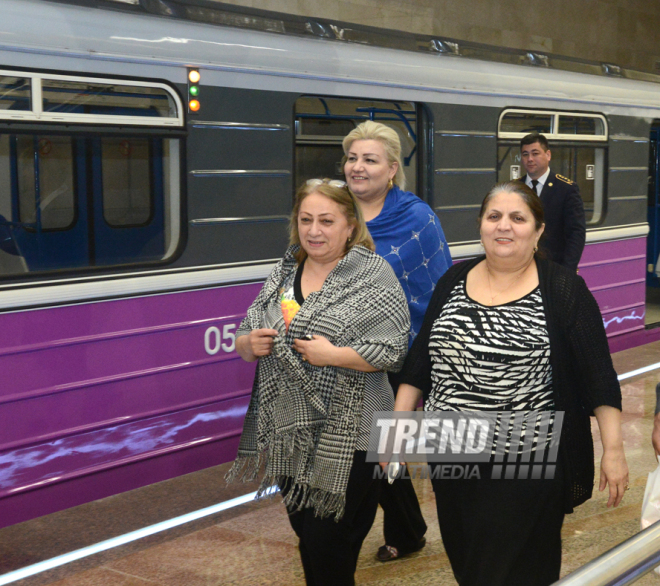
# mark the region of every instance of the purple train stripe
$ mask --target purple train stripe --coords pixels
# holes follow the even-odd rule
[[[242,362],[234,350],[234,332],[261,285],[251,284],[12,313],[0,314],[0,368],[4,383],[0,389],[0,463],[0,527],[71,506],[232,460],[235,452],[254,377],[254,365]]]
[[[204,443],[215,442],[240,435],[249,397],[235,399],[188,410],[165,416],[143,419],[82,434],[69,436],[49,442],[7,451],[0,456],[0,499],[16,493],[38,489],[52,482],[61,482],[185,449]],[[222,432],[218,431],[218,423],[222,423]]]
[[[580,273],[594,295],[600,307],[611,350],[615,352],[638,344],[660,339],[660,332],[646,331],[644,322],[646,290],[646,237],[623,240],[588,244],[585,248],[579,267]]]
[[[0,389],[0,470],[0,527],[234,459],[254,375],[254,365],[242,362],[234,350],[233,334],[260,287],[259,283],[75,305],[0,315],[0,368],[4,383]],[[588,244],[579,268],[600,307],[612,351],[660,338],[660,329],[645,331],[645,237],[620,241]]]

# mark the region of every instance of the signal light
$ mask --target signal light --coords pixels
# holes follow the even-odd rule
[[[198,69],[188,69],[188,112],[199,112],[201,105],[198,98],[200,90],[198,84],[201,78],[201,75]]]

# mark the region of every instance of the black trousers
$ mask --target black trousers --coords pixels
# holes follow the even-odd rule
[[[405,477],[396,479],[391,485],[385,477],[381,481],[381,486],[379,502],[384,512],[384,535],[386,544],[397,548],[399,554],[406,554],[418,549],[420,541],[427,531],[427,526],[422,515],[419,503],[411,479],[405,474]]]
[[[559,579],[561,563],[561,529],[564,517],[564,486],[560,466],[554,480],[490,480],[490,466],[481,465],[482,479],[432,479],[442,539],[456,579],[460,586],[548,586]]]
[[[420,541],[427,531],[427,526],[422,515],[419,503],[412,482],[409,477],[396,479],[391,485],[386,478],[381,480],[381,487],[379,503],[384,513],[384,532],[385,544],[396,547],[400,554],[406,554],[418,549]],[[399,373],[388,372],[388,378],[396,397],[399,384]]]
[[[307,586],[351,586],[355,584],[354,577],[359,553],[363,542],[370,530],[377,511],[380,480],[374,478],[374,468],[377,464],[365,462],[366,452],[356,450],[354,457],[347,488],[345,513],[337,523],[332,516],[321,519],[314,514],[314,510],[309,508],[289,514],[289,519],[292,527],[300,540],[299,544],[300,554]],[[281,491],[286,495],[287,487],[283,486]]]

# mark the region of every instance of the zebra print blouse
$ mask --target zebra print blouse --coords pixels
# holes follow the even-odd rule
[[[432,390],[424,407],[425,411],[552,411],[554,407],[552,395],[552,374],[548,331],[539,287],[516,301],[497,306],[485,306],[471,299],[467,294],[464,279],[453,288],[442,311],[433,324],[429,341]]]

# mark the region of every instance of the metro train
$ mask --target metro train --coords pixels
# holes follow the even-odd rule
[[[611,65],[234,7],[204,0],[4,0],[0,65],[0,527],[233,460],[255,370],[235,353],[235,330],[287,242],[287,222],[296,185],[310,177],[341,177],[341,137],[366,118],[392,125],[402,138],[408,187],[431,205],[442,222],[455,262],[480,253],[475,217],[482,197],[495,182],[521,176],[518,140],[531,129],[546,133],[552,145],[552,169],[579,182],[589,225],[580,271],[600,304],[612,351],[660,338],[660,330],[645,327],[646,286],[657,285],[658,153],[660,126],[660,77]],[[192,110],[189,101],[191,68],[200,72]]]

